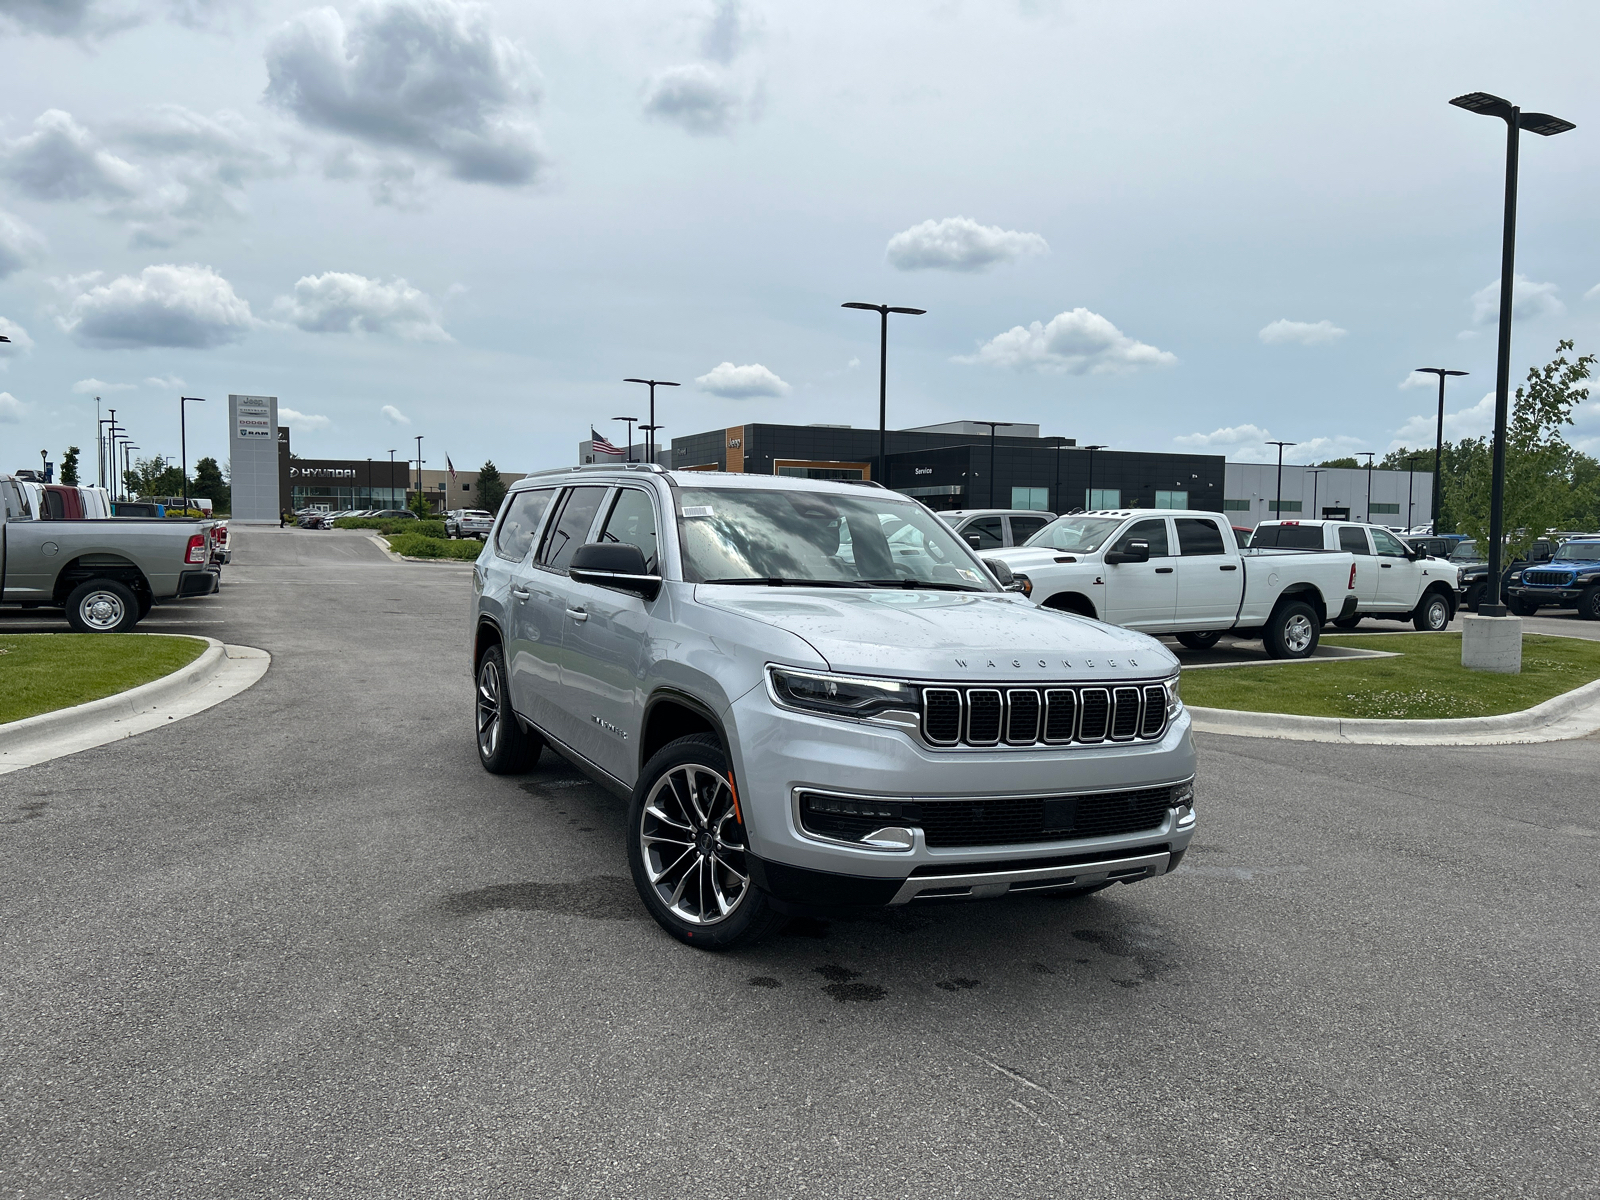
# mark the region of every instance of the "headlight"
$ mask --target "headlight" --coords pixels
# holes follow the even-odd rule
[[[1020,591],[1025,597],[1031,597],[1033,586],[1031,579],[1025,574],[1021,573],[1014,573],[1013,580],[1012,590]]]
[[[920,712],[920,696],[915,686],[892,680],[816,673],[770,666],[769,675],[773,693],[780,703],[796,708],[837,717],[865,718],[887,710]]]
[[[1509,582],[1513,583],[1517,583],[1521,581],[1522,575],[1522,571],[1514,571],[1509,577]]]
[[[1182,704],[1180,695],[1181,675],[1175,675],[1163,681],[1166,692],[1166,713],[1169,721],[1175,718],[1182,710]]]

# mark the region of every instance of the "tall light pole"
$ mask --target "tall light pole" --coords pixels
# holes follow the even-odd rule
[[[1012,427],[1015,423],[979,420],[972,423],[984,424],[990,427],[991,435],[991,446],[989,484],[989,500],[991,509],[995,506],[995,453],[996,445],[995,440],[997,427]]]
[[[1464,376],[1469,373],[1465,371],[1431,367],[1415,368],[1416,373],[1432,373],[1438,376],[1438,399],[1434,464],[1434,474],[1431,498],[1431,508],[1435,534],[1440,534],[1439,522],[1442,493],[1441,463],[1442,459],[1442,431],[1444,414],[1446,378],[1450,376]]]
[[[1505,469],[1514,273],[1517,183],[1520,131],[1525,128],[1542,136],[1552,136],[1576,128],[1572,122],[1543,113],[1525,113],[1505,100],[1481,91],[1455,97],[1450,104],[1478,114],[1503,119],[1507,128],[1507,138],[1496,384],[1496,411],[1491,493],[1489,562],[1485,601],[1478,609],[1479,615],[1506,616],[1505,606],[1501,602],[1501,582]]]
[[[1425,456],[1415,453],[1407,456],[1408,476],[1408,498],[1406,532],[1410,533],[1413,521],[1413,501],[1414,467],[1415,461]]]
[[[1094,452],[1098,450],[1108,448],[1105,444],[1090,444],[1083,447],[1088,453],[1088,479],[1086,489],[1086,502],[1084,508],[1091,511],[1093,504],[1094,490],[1093,486],[1094,478],[1093,472]]]
[[[887,344],[887,316],[891,313],[906,315],[924,315],[927,310],[857,302],[845,302],[841,307],[879,312],[881,318],[880,339],[880,375],[879,450],[877,466],[877,481],[887,486],[883,477],[886,473],[886,366]]]
[[[648,429],[652,431],[646,442],[647,460],[654,464],[656,456],[653,441],[653,431],[664,426],[656,426],[655,415],[655,387],[660,386],[681,386],[677,383],[670,381],[636,378],[628,378],[623,381],[649,385],[649,410],[650,426],[641,425],[641,429]]]
[[[131,456],[132,452],[142,448],[128,441],[123,441],[121,445],[122,461],[122,479],[126,488],[126,477],[133,467]],[[130,499],[137,499],[136,495]]]
[[[1366,468],[1368,477],[1367,492],[1366,523],[1372,523],[1371,500],[1372,481],[1373,461],[1375,457],[1375,452],[1355,452],[1359,455],[1364,455],[1369,459]]]
[[[421,444],[424,435],[415,435],[415,439],[417,444],[417,490],[420,496],[423,490],[422,476],[422,472],[424,460],[422,456],[422,449]]]
[[[1283,460],[1283,452],[1285,448],[1297,445],[1297,443],[1285,441],[1268,441],[1263,443],[1278,446],[1277,480],[1275,506],[1277,519],[1282,520],[1281,499],[1282,470]]]
[[[1055,469],[1054,488],[1052,493],[1051,504],[1052,508],[1057,509],[1061,507],[1060,503],[1062,498],[1060,493],[1061,485],[1060,477],[1061,451],[1067,439],[1059,436],[1055,438]]]
[[[181,469],[183,484],[184,501],[186,513],[189,507],[189,490],[187,472],[186,445],[186,425],[185,410],[186,402],[205,402],[205,398],[180,397],[180,417]]]
[[[647,433],[647,447],[653,447],[656,431],[663,428],[666,428],[665,424],[646,424],[640,423],[640,429]],[[652,449],[649,461],[653,462],[655,458],[654,451]]]
[[[1313,474],[1313,502],[1311,519],[1316,520],[1320,519],[1320,512],[1317,506],[1318,488],[1320,480],[1320,474],[1325,473],[1327,469],[1308,469],[1306,473]]]
[[[638,422],[638,418],[631,416],[618,416],[611,419],[615,421],[624,422],[627,424],[626,461],[632,463],[631,451],[633,431],[633,425]]]

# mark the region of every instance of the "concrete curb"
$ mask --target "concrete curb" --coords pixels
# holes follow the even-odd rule
[[[1424,720],[1391,720],[1301,716],[1198,707],[1189,708],[1195,731],[1253,737],[1364,744],[1428,745],[1484,745],[1530,743],[1572,739],[1600,731],[1600,679],[1520,712],[1475,718]]]
[[[170,674],[130,690],[87,703],[0,725],[0,775],[141,733],[201,712],[249,688],[265,674],[272,658],[265,650],[227,645],[215,639],[193,635],[150,635],[126,634],[118,636],[188,636],[207,643],[207,648],[192,662]]]

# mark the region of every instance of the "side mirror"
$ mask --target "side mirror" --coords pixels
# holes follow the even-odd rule
[[[1150,558],[1148,542],[1142,539],[1136,539],[1127,543],[1123,550],[1107,550],[1103,560],[1108,564],[1114,565],[1124,563],[1146,563]]]
[[[1016,581],[1014,574],[1007,564],[1000,560],[987,558],[982,560],[1005,591],[1022,591],[1022,585]]]
[[[642,549],[628,542],[586,543],[575,552],[569,570],[570,577],[578,582],[610,588],[652,600],[657,596],[663,581],[661,575],[648,573]]]

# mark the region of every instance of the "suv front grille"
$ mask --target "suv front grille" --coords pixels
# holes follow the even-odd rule
[[[930,687],[923,689],[922,737],[934,747],[970,747],[1088,744],[1160,739],[1167,725],[1165,689],[1160,683],[1113,687],[1052,688]]]
[[[1572,571],[1548,570],[1525,570],[1522,575],[1522,581],[1526,584],[1537,586],[1551,586],[1562,587],[1569,586],[1573,583],[1575,575]]]

